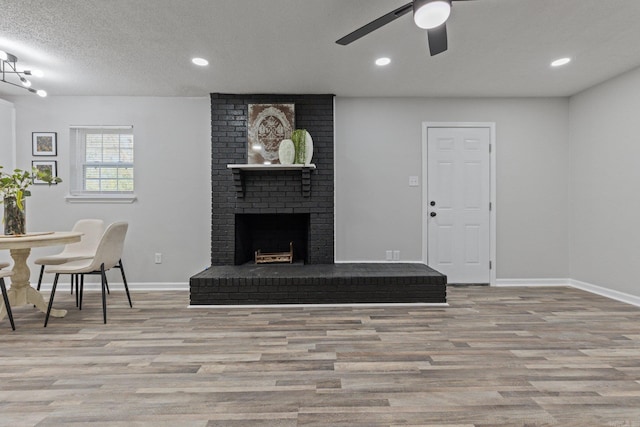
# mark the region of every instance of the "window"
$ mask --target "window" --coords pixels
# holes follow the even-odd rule
[[[134,201],[134,138],[132,126],[79,126],[70,128],[71,157],[71,194],[67,200],[80,199],[84,201],[90,200],[103,201],[109,200]]]

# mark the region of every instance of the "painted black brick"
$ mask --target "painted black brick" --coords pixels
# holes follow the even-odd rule
[[[191,278],[192,293],[190,303],[196,305],[209,304],[228,304],[339,303],[391,302],[395,303],[408,302],[446,303],[446,277],[422,264],[393,264],[321,264],[300,266],[296,265],[248,266],[230,266],[212,267]],[[197,287],[199,293],[193,292]]]
[[[372,265],[366,264],[334,265],[334,170],[333,95],[211,94],[211,151],[212,179],[211,224],[211,267],[190,279],[190,301],[192,305],[221,304],[334,303],[375,302],[446,302],[446,277],[424,266],[390,264]],[[310,182],[303,182],[301,173],[292,171],[268,172],[244,172],[243,183],[227,168],[227,164],[247,163],[247,112],[249,103],[294,103],[296,107],[296,128],[307,128],[314,140],[314,162],[319,168],[311,173]],[[296,266],[272,266],[269,274],[262,276],[243,272],[243,266],[234,266],[235,214],[248,214],[252,213],[308,213],[310,218],[308,264],[299,272]]]
[[[333,166],[334,126],[333,95],[239,94],[212,93],[211,97],[212,191],[211,265],[234,265],[234,217],[236,213],[310,213],[309,250],[308,264],[330,264],[334,262],[334,208],[333,204],[334,176]],[[236,197],[240,189],[227,165],[247,163],[247,105],[252,103],[295,103],[295,128],[306,128],[313,137],[314,151],[313,161],[319,168],[311,174],[310,190],[305,194],[300,172],[290,171],[270,172],[244,172],[244,197]]]

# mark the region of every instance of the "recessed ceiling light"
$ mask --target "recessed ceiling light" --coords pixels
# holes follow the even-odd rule
[[[208,60],[207,60],[203,58],[193,58],[192,61],[195,65],[203,66],[207,66],[209,64]]]
[[[568,64],[571,60],[571,58],[565,57],[566,58],[561,58],[554,61],[551,64],[552,67],[557,67]]]
[[[385,66],[389,64],[390,64],[391,61],[390,58],[386,57],[383,57],[376,59],[375,63],[379,66]]]

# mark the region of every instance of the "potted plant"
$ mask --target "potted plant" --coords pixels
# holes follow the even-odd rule
[[[19,169],[15,169],[12,174],[8,174],[2,171],[3,167],[0,165],[0,195],[4,202],[4,235],[21,235],[26,234],[26,213],[25,198],[32,194],[28,189],[34,182],[35,179],[51,184],[58,183],[62,181],[59,177],[53,177],[50,171],[33,168],[31,172]]]

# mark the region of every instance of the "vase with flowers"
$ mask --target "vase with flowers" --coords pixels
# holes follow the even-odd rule
[[[11,175],[2,171],[3,167],[0,165],[0,197],[2,197],[4,204],[4,235],[22,235],[26,234],[26,202],[25,198],[32,194],[28,189],[36,180],[49,184],[56,184],[62,181],[59,177],[52,176],[51,171],[34,168],[31,172],[19,169],[15,169]]]

